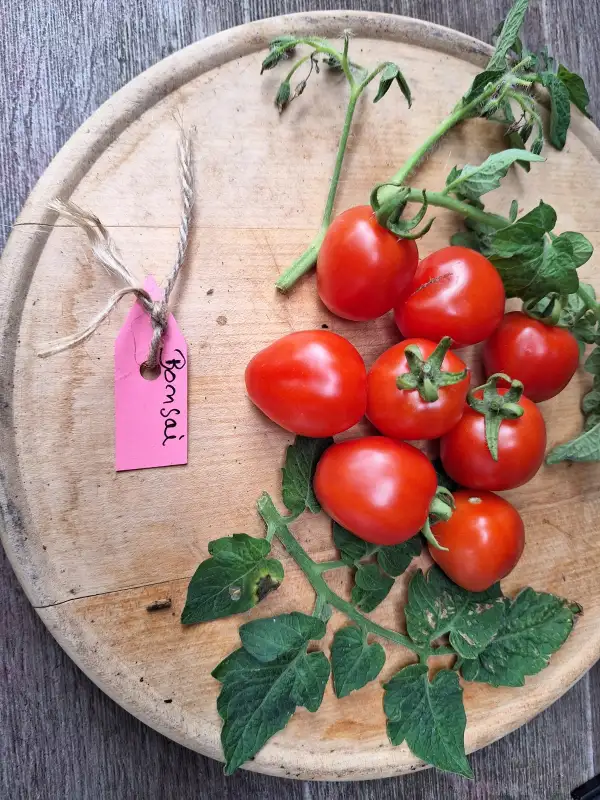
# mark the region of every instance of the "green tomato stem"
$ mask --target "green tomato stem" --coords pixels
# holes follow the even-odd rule
[[[392,176],[389,183],[402,184],[419,164],[425,156],[438,142],[441,138],[459,122],[464,118],[466,106],[461,108],[459,104],[438,126],[431,134],[409,158],[405,162],[401,168]],[[381,191],[382,201],[385,200],[385,187]]]
[[[337,153],[335,165],[320,229],[309,247],[291,265],[280,277],[276,283],[276,288],[283,293],[289,291],[297,281],[313,267],[316,262],[320,248],[331,220],[333,208],[353,117],[358,98],[375,77],[385,68],[386,63],[381,64],[374,70],[359,84],[355,83],[350,67],[342,58],[341,62],[344,73],[351,87],[351,92]],[[395,174],[391,178],[390,183],[402,183],[440,139],[459,122],[469,117],[474,108],[494,93],[498,87],[497,81],[469,104],[463,105],[461,101]],[[299,43],[307,44],[315,49],[339,58],[340,54],[312,39],[298,39]],[[395,189],[391,186],[381,188],[381,202],[394,193]],[[450,207],[441,203],[437,204],[443,207]]]
[[[429,655],[446,655],[455,651],[444,648],[419,647],[407,636],[379,625],[366,617],[349,602],[343,599],[332,590],[320,574],[327,569],[343,565],[339,562],[325,562],[318,564],[310,557],[291,532],[285,520],[276,509],[268,493],[263,493],[257,503],[258,511],[267,526],[267,531],[272,530],[285,549],[302,570],[313,588],[318,598],[317,607],[322,608],[326,603],[342,612],[359,626],[364,632],[379,636],[406,648],[425,658]]]
[[[339,142],[334,169],[324,210],[320,229],[310,246],[292,264],[280,277],[276,283],[276,288],[283,293],[287,292],[303,275],[310,271],[315,264],[320,248],[331,219],[351,126],[358,99],[363,89],[363,83],[352,89]]]
[[[486,212],[441,192],[434,192],[426,191],[425,195],[429,204],[433,206],[440,207],[453,211],[482,224],[499,229],[503,228],[509,225],[510,221],[504,217]],[[422,203],[424,192],[420,189],[410,189],[406,202]],[[382,187],[380,194],[381,197],[386,191],[386,187]]]
[[[314,562],[315,566],[320,572],[324,572],[350,566],[342,560],[332,560],[334,561],[320,562]]]
[[[290,83],[291,79],[297,70],[312,57],[312,53],[309,54],[299,59],[294,65],[289,72],[284,80],[284,84],[286,82]]]
[[[584,288],[580,286],[578,289],[577,293],[580,298],[583,302],[586,308],[594,313],[597,318],[600,319],[600,304],[587,294]]]

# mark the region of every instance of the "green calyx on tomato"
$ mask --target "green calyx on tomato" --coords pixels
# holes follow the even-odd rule
[[[468,395],[467,402],[473,410],[483,415],[485,419],[485,438],[490,453],[494,461],[498,461],[498,440],[501,423],[505,420],[513,420],[523,416],[524,408],[519,404],[524,388],[522,383],[502,373],[497,373],[490,376],[485,384],[474,389]],[[504,381],[510,385],[507,392],[500,394],[497,387],[499,381]],[[483,395],[480,399],[475,394],[483,390]]]
[[[552,293],[541,300],[535,299],[531,299],[524,302],[522,310],[529,317],[550,326],[557,326],[561,321],[561,317],[563,314],[563,302],[561,297],[557,293]]]
[[[422,191],[422,206],[413,218],[407,219],[401,219],[410,193],[410,189],[395,183],[386,182],[378,184],[373,188],[370,197],[370,203],[378,223],[401,238],[416,240],[423,237],[430,229],[436,217],[428,221],[420,231],[415,230],[424,218],[429,205],[426,192]],[[384,201],[380,201],[380,189],[388,189]]]
[[[429,507],[429,515],[421,531],[423,535],[430,545],[432,547],[439,550],[447,550],[449,549],[440,545],[432,531],[431,526],[439,522],[446,522],[451,518],[456,506],[453,495],[446,487],[439,485],[435,495]]]
[[[405,350],[405,357],[409,367],[409,372],[399,375],[396,380],[396,384],[399,389],[411,391],[416,389],[422,399],[426,402],[436,402],[439,398],[439,388],[456,384],[464,380],[468,373],[466,368],[459,372],[442,371],[442,366],[444,359],[452,344],[452,337],[443,337],[429,357],[425,359],[418,345],[409,345]]]

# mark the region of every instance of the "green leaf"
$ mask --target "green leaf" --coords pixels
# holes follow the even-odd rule
[[[242,647],[233,652],[228,656],[214,668],[211,674],[217,680],[222,683],[227,679],[234,679],[247,673],[248,669],[256,671],[262,669],[263,665],[253,657]]]
[[[596,376],[600,375],[600,348],[595,348],[590,354],[584,363],[584,370],[589,373]]]
[[[571,72],[561,64],[558,68],[557,77],[566,87],[571,101],[585,116],[590,117],[587,107],[590,101],[588,92],[582,77],[575,73]]]
[[[528,6],[528,0],[515,0],[505,20],[493,54],[486,68],[488,70],[494,70],[506,67],[506,59],[508,54],[515,45],[519,37],[520,32]]]
[[[356,585],[352,588],[351,599],[352,603],[358,608],[367,613],[372,611],[385,599],[394,583],[393,579],[381,572],[376,564],[360,564],[356,570],[355,579]]]
[[[269,662],[289,653],[294,653],[301,649],[305,649],[309,641],[322,638],[325,634],[326,626],[322,620],[299,612],[292,612],[274,617],[254,620],[241,626],[238,630],[244,649],[260,662]]]
[[[420,555],[423,547],[423,539],[419,534],[406,541],[397,545],[380,547],[377,553],[377,560],[380,568],[386,573],[394,578],[404,573],[414,558]]]
[[[292,698],[297,705],[305,707],[310,712],[316,712],[321,704],[330,673],[330,662],[321,650],[308,653],[304,653],[296,662],[296,674],[292,694]]]
[[[334,690],[337,697],[342,698],[363,687],[378,676],[385,663],[385,650],[379,643],[368,644],[364,633],[358,628],[353,625],[336,630],[331,649],[331,660]]]
[[[209,542],[208,550],[212,557],[202,562],[198,567],[189,584],[186,601],[181,617],[182,624],[192,624],[224,617],[246,611],[258,604],[268,593],[278,587],[284,576],[283,568],[279,560],[267,558],[272,547],[269,542],[242,533]]]
[[[446,183],[446,193],[456,193],[459,197],[471,200],[477,200],[484,194],[499,187],[501,179],[506,176],[510,167],[517,162],[539,162],[545,159],[526,150],[516,149],[510,149],[490,155],[482,164],[474,166],[467,164],[459,172],[455,166]]]
[[[495,255],[506,258],[523,253],[538,252],[541,238],[546,234],[554,229],[557,219],[556,213],[551,206],[541,201],[538,206],[510,225],[495,232],[492,242]]]
[[[489,67],[483,72],[478,74],[475,78],[469,90],[463,98],[463,105],[467,105],[477,100],[484,92],[489,85],[498,81],[504,75],[505,69],[490,69]]]
[[[388,546],[373,545],[357,537],[334,521],[333,526],[333,534],[335,546],[339,550],[343,560],[350,566],[356,565],[360,560],[376,553],[379,565],[384,572],[393,577],[397,577],[404,572],[414,557],[418,556],[422,549],[423,544],[421,536],[416,536],[398,545]]]
[[[550,72],[546,72],[541,75],[543,85],[546,87],[550,95],[551,105],[550,128],[550,140],[554,147],[560,150],[564,148],[565,142],[571,119],[569,91],[565,85],[557,76]]]
[[[285,466],[283,467],[282,496],[284,504],[292,514],[300,514],[306,509],[317,514],[321,509],[312,487],[312,482],[317,464],[323,453],[333,442],[333,438],[323,438],[319,439],[297,436],[294,444],[287,447]]]
[[[592,413],[597,413],[600,409],[600,388],[593,388],[583,397],[582,404],[582,411],[586,416]]]
[[[598,423],[582,433],[574,439],[564,444],[558,446],[552,449],[546,458],[546,462],[549,466],[563,461],[580,462],[593,462],[600,461],[600,423]]]
[[[559,238],[569,241],[573,250],[574,262],[578,268],[587,262],[591,257],[594,251],[593,245],[591,243],[585,236],[579,233],[570,231],[561,233]]]
[[[467,247],[481,253],[481,246],[478,235],[471,231],[461,231],[452,235],[450,241],[451,245]]]
[[[238,650],[222,662],[213,673],[223,684],[217,702],[218,711],[224,722],[221,734],[221,741],[226,762],[225,773],[229,775],[257,753],[274,734],[284,728],[299,704],[311,711],[316,711],[320,705],[329,675],[329,662],[322,652],[288,654],[268,663],[262,663],[243,651]]]
[[[339,550],[343,560],[351,566],[377,549],[377,546],[372,545],[359,538],[343,527],[334,521],[333,524],[333,535],[335,547]]]
[[[405,612],[407,631],[412,640],[419,645],[427,645],[444,634],[449,633],[450,643],[459,655],[465,658],[473,658],[486,647],[499,630],[504,616],[504,605],[499,583],[484,592],[468,592],[450,581],[438,567],[429,568],[426,578],[422,571],[417,571],[410,582]]]
[[[579,284],[577,272],[585,247],[584,238],[571,233],[554,236],[550,239],[546,236],[556,224],[556,213],[552,207],[542,202],[537,208],[491,236],[486,253],[502,277],[507,297],[520,297],[524,299],[536,299],[553,292],[563,295],[571,294],[577,291]]]
[[[412,104],[412,100],[410,88],[402,73],[397,65],[393,63],[388,63],[382,72],[377,93],[373,101],[375,103],[382,99],[387,92],[394,81],[396,81],[410,108]]]
[[[445,669],[438,671],[431,683],[428,678],[428,667],[422,663],[403,667],[384,687],[384,710],[388,720],[387,725],[388,736],[393,745],[401,745],[405,740],[412,753],[439,769],[472,778],[472,772],[465,754],[464,737],[466,718],[458,676],[455,672]]]
[[[520,58],[522,57],[524,47],[520,38],[521,37],[517,37],[514,42],[509,51],[512,52]],[[497,42],[505,23],[505,20],[502,20],[497,26],[492,35],[492,41],[494,44]]]
[[[476,659],[463,662],[461,672],[465,680],[488,683],[494,686],[523,686],[526,676],[537,674],[547,665],[552,654],[556,652],[565,641],[573,628],[575,617],[581,611],[580,607],[568,604],[564,599],[545,593],[539,593],[527,587],[512,602],[505,598],[506,614],[504,623],[497,636]]]

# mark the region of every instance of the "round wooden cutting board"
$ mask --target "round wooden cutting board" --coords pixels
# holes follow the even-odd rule
[[[409,79],[415,100],[410,112],[398,91],[377,105],[361,100],[336,208],[367,201],[371,185],[390,176],[451,108],[489,56],[488,47],[464,35],[418,21],[385,15],[339,12],[275,18],[237,28],[195,44],[151,68],[103,105],[56,157],[22,211],[4,253],[0,275],[1,380],[0,497],[4,520],[3,543],[28,597],[58,642],[97,685],[133,714],[179,743],[219,759],[218,683],[209,676],[215,665],[238,645],[237,626],[248,619],[312,607],[313,596],[302,574],[278,548],[287,573],[282,587],[250,614],[188,628],[179,624],[188,581],[212,539],[237,532],[263,534],[253,504],[264,489],[277,496],[284,447],[292,438],[257,412],[246,399],[243,376],[246,363],[259,348],[290,331],[326,325],[351,339],[369,364],[399,336],[389,317],[367,324],[349,324],[330,315],[318,301],[313,277],[306,278],[288,298],[276,294],[273,282],[318,230],[345,106],[346,88],[339,77],[321,72],[281,118],[272,104],[282,71],[258,74],[268,40],[289,32],[338,37],[346,27],[353,30],[352,57],[363,64],[395,60]],[[42,361],[36,354],[44,344],[80,329],[102,307],[117,285],[95,262],[83,234],[45,208],[56,194],[94,212],[109,228],[132,272],[164,278],[174,258],[180,213],[176,155],[179,120],[195,128],[196,215],[188,258],[172,306],[189,346],[189,465],[116,474],[114,470],[113,344],[131,303],[125,299],[85,345]],[[509,495],[526,519],[527,541],[524,557],[503,587],[510,594],[526,584],[579,601],[586,611],[566,645],[524,689],[498,689],[470,684],[465,689],[468,752],[481,747],[521,725],[565,692],[600,656],[600,467],[591,464],[544,468],[534,481]],[[329,688],[316,715],[301,709],[248,766],[257,771],[305,779],[363,779],[399,774],[423,766],[404,746],[393,748],[386,739],[380,680],[340,701]],[[547,164],[512,173],[488,204],[505,212],[514,196],[526,210],[543,198],[557,209],[562,230],[578,230],[600,246],[600,133],[577,112],[564,153],[547,148]],[[502,144],[500,125],[474,120],[453,131],[414,176],[414,185],[436,189],[454,164],[478,163]],[[580,373],[560,397],[542,405],[552,446],[580,430],[579,400],[586,380]],[[296,526],[299,539],[316,559],[336,557],[326,519],[308,515]],[[442,210],[430,234],[419,245],[423,254],[444,246],[460,222]],[[381,623],[398,626],[405,583],[399,580],[389,599],[372,615]],[[410,653],[390,646],[383,680],[412,658]],[[580,271],[600,287],[597,257]],[[172,609],[148,614],[148,603],[172,597]],[[330,579],[344,593],[348,577],[340,569]],[[328,634],[345,620],[335,615]]]

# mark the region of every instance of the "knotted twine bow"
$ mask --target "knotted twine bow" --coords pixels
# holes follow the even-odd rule
[[[182,211],[176,260],[166,280],[163,299],[155,302],[146,290],[138,284],[127,266],[122,262],[116,246],[105,227],[97,217],[69,201],[65,202],[58,199],[51,202],[48,206],[84,230],[90,242],[92,251],[102,266],[110,273],[122,279],[126,285],[112,296],[103,310],[93,318],[85,329],[55,342],[39,353],[39,357],[46,357],[69,349],[87,340],[107,317],[123,297],[134,293],[151,318],[153,333],[145,366],[151,370],[158,366],[161,342],[167,328],[169,313],[168,305],[170,296],[183,263],[187,249],[194,197],[194,186],[190,135],[182,130],[178,148],[179,175],[182,200]]]

